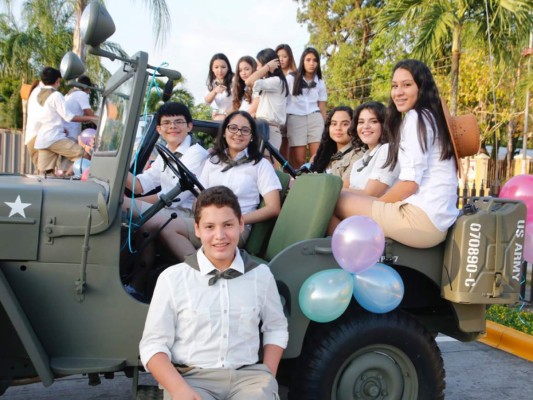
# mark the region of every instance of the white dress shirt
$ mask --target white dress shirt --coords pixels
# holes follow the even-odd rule
[[[35,87],[31,93],[28,100],[27,111],[27,115],[25,137],[25,144],[26,144],[37,135],[40,123],[41,115],[43,108],[37,101],[37,97],[42,87],[44,86],[42,82],[39,82],[38,86]]]
[[[272,344],[285,348],[288,341],[287,321],[284,315],[274,278],[267,265],[260,265],[243,275],[233,279],[219,279],[212,287],[207,284],[212,275],[207,275],[215,268],[199,248],[197,254],[200,271],[193,269],[187,264],[183,263],[167,268],[159,277],[149,309],[140,346],[140,358],[145,367],[150,359],[157,353],[165,353],[173,363],[203,368],[222,368],[235,369],[245,365],[255,364],[258,360],[259,342],[259,324],[262,320],[263,345]],[[238,250],[236,256],[230,267],[240,272],[244,272],[244,265]]]
[[[400,166],[399,180],[416,182],[419,186],[418,191],[403,201],[415,205],[422,209],[437,228],[442,231],[446,231],[456,220],[458,213],[456,206],[457,200],[457,188],[458,184],[456,163],[454,157],[447,160],[440,160],[441,149],[438,141],[433,142],[433,132],[430,122],[424,119],[427,132],[428,150],[424,153],[421,149],[418,138],[418,113],[414,110],[410,110],[406,114],[402,122],[401,130],[400,149],[398,156],[398,162]]]
[[[137,175],[136,178],[141,183],[143,190],[143,194],[151,191],[161,185],[161,193],[166,193],[176,186],[179,181],[179,177],[176,177],[170,168],[166,167],[160,155],[159,154],[149,169],[145,170],[142,174]],[[183,141],[178,147],[176,151],[182,154],[180,160],[192,173],[198,177],[202,172],[206,160],[208,156],[208,152],[201,145],[197,144],[191,145],[191,138],[188,134]],[[191,209],[195,198],[191,191],[184,191],[177,197],[181,200],[173,203],[173,207],[179,207]]]
[[[72,91],[65,96],[65,100],[67,109],[73,114],[79,116],[84,115],[84,110],[91,109],[91,107],[88,94],[81,90],[77,89]],[[64,125],[68,132],[68,137],[72,139],[77,142],[79,134],[81,133],[81,122],[71,122],[65,121]]]
[[[236,166],[224,172],[221,171],[228,165],[221,162],[217,164],[213,163],[217,158],[211,158],[206,162],[201,175],[200,181],[206,188],[218,185],[223,185],[231,189],[237,197],[241,208],[242,214],[244,215],[256,209],[260,201],[260,197],[274,190],[281,190],[281,184],[271,163],[263,158],[255,165],[253,161]],[[238,154],[235,161],[247,156],[247,149]]]
[[[228,113],[232,110],[233,106],[233,93],[229,97],[226,89],[224,92],[216,94],[213,101],[209,104],[213,111],[220,114],[224,114]],[[213,88],[215,85],[213,82]]]
[[[379,144],[371,151],[366,151],[362,158],[358,159],[353,165],[350,176],[350,188],[362,190],[366,187],[368,180],[376,180],[390,187],[396,182],[399,174],[399,167],[398,162],[392,172],[389,167],[391,166],[383,167],[387,159],[388,154],[389,144]],[[365,167],[364,163],[368,163]]]
[[[59,91],[55,91],[45,100],[40,118],[40,121],[35,144],[35,149],[46,149],[56,142],[67,137],[64,130],[64,121],[70,121],[76,116],[68,110],[63,96]],[[41,90],[48,89],[52,89],[52,86],[43,86]]]
[[[319,101],[323,102],[327,101],[327,92],[324,80],[320,79],[315,75],[314,80],[316,87],[312,88],[302,88],[302,95],[295,96],[291,94],[288,101],[287,108],[287,114],[297,115],[301,116],[308,115],[315,112],[320,111],[318,104]],[[289,84],[289,88],[291,93],[293,92],[294,78]]]
[[[287,102],[289,97],[282,80],[276,76],[256,80],[253,87],[253,94],[259,97],[259,104],[256,113],[256,118],[261,118],[273,123],[280,125],[286,124],[286,114]],[[293,76],[289,76],[286,80],[290,81]]]

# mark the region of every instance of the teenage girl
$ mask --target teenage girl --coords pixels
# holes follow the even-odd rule
[[[233,110],[240,110],[249,112],[252,105],[252,91],[250,87],[246,85],[245,81],[248,79],[257,68],[257,64],[254,58],[250,56],[243,56],[238,60],[237,67],[237,74],[234,79],[233,88]]]
[[[221,126],[210,157],[206,162],[199,180],[205,188],[220,185],[228,186],[237,196],[242,210],[245,226],[239,246],[243,246],[250,233],[251,224],[266,220],[278,215],[280,211],[280,196],[281,184],[271,163],[264,158],[260,152],[258,144],[259,140],[254,119],[246,111],[234,111],[226,117]],[[178,218],[171,221],[167,227],[161,231],[161,238],[171,252],[181,261],[186,256],[193,253],[201,244],[194,232],[194,220],[190,218]],[[261,196],[266,204],[258,209]]]
[[[286,117],[287,98],[289,94],[289,87],[287,80],[280,67],[280,62],[276,53],[273,49],[268,48],[260,51],[257,55],[257,69],[246,81],[247,86],[253,87],[253,94],[259,98],[259,101],[256,113],[256,118],[266,120],[269,125],[269,141],[272,146],[279,150],[281,145],[281,133],[280,129],[281,125],[285,123]]]
[[[398,165],[391,171],[389,167],[385,167],[389,147],[386,136],[383,132],[383,126],[385,118],[386,108],[382,103],[372,101],[363,104],[356,108],[350,129],[351,136],[359,138],[356,143],[362,143],[366,149],[362,157],[357,160],[353,166],[350,174],[348,180],[344,179],[344,187],[348,187],[351,191],[376,197],[380,197],[391,187],[398,177],[399,171]]]
[[[280,61],[280,66],[285,76],[296,73],[297,68],[296,64],[291,47],[287,44],[279,44],[275,50],[277,55]],[[280,150],[281,153],[285,159],[289,159],[289,145],[287,136],[286,121],[285,121],[280,128],[282,137],[282,142]]]
[[[386,236],[412,247],[423,248],[432,247],[445,240],[447,230],[454,222],[458,214],[456,206],[457,170],[451,139],[446,125],[438,91],[431,72],[425,64],[416,60],[409,59],[398,62],[393,70],[391,93],[384,127],[389,139],[389,148],[386,165],[392,168],[399,164],[399,180],[380,198],[343,191],[337,203],[335,215],[330,224],[331,233],[340,220],[352,215],[363,215],[371,217],[381,226]]]
[[[353,111],[350,107],[344,106],[337,106],[330,111],[326,119],[325,127],[319,147],[313,161],[311,168],[312,172],[326,172],[340,177],[348,182],[353,163],[361,157],[363,153],[363,143],[356,134],[353,138],[349,130],[353,116]]]
[[[307,47],[302,54],[299,66],[296,72],[290,98],[287,107],[287,131],[290,149],[290,161],[293,166],[298,167],[305,163],[308,145],[311,158],[318,149],[324,127],[324,122],[326,118],[326,104],[327,96],[326,87],[322,77],[319,55],[315,48]]]
[[[209,71],[207,81],[207,87],[209,91],[205,98],[205,102],[210,105],[213,111],[212,116],[213,120],[223,120],[229,111],[231,112],[233,105],[233,97],[231,89],[234,74],[232,70],[227,56],[222,53],[217,53],[212,58],[210,62]]]

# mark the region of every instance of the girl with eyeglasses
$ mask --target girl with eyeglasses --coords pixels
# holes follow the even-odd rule
[[[199,180],[205,188],[221,185],[226,186],[232,190],[238,198],[245,224],[245,229],[240,238],[239,247],[244,246],[251,230],[251,225],[277,216],[280,211],[280,196],[281,184],[271,163],[264,158],[260,152],[255,121],[250,114],[244,111],[234,111],[225,118],[217,135],[211,155],[205,164]],[[167,228],[161,231],[162,240],[171,252],[181,261],[188,255],[194,253],[201,244],[194,232],[194,220],[178,218],[170,222]],[[264,201],[264,206],[258,209],[261,197]]]
[[[327,93],[320,66],[320,58],[317,50],[309,46],[302,53],[299,66],[294,78],[294,83],[291,89],[291,94],[287,107],[287,132],[289,143],[289,160],[294,167],[299,167],[306,162],[307,146],[310,157],[314,156],[318,149],[326,118],[326,109]]]
[[[349,180],[350,172],[355,161],[361,158],[364,150],[364,145],[357,135],[352,136],[349,129],[352,122],[353,112],[352,108],[345,106],[337,106],[329,112],[326,121],[320,144],[311,166],[311,171],[321,173],[326,172],[340,177],[344,180]]]
[[[276,53],[273,49],[268,48],[260,51],[257,55],[257,69],[246,81],[246,85],[253,88],[253,95],[259,99],[258,105],[255,117],[258,119],[263,119],[267,121],[269,125],[269,141],[276,149],[280,149],[282,139],[280,127],[285,123],[287,98],[289,94],[289,87],[287,80],[280,67],[280,62]]]
[[[209,91],[205,98],[205,102],[212,107],[212,120],[223,120],[227,114],[233,107],[233,96],[231,88],[234,76],[230,63],[226,55],[222,53],[216,53],[211,59],[209,67],[209,71],[207,81],[207,87]]]

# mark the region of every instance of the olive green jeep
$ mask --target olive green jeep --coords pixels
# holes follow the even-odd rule
[[[44,386],[51,386],[56,378],[85,373],[93,383],[101,374],[109,377],[122,370],[131,378],[136,398],[157,398],[157,388],[138,387],[137,380],[141,367],[138,347],[149,305],[135,299],[126,292],[121,271],[135,258],[127,243],[132,225],[122,210],[126,179],[133,155],[136,134],[148,80],[152,70],[146,53],[138,52],[130,58],[122,58],[98,48],[114,31],[114,24],[103,6],[96,2],[88,6],[83,17],[85,41],[91,53],[121,61],[122,65],[104,87],[97,143],[87,180],[43,178],[39,176],[0,175],[0,395],[11,386],[40,380]],[[300,309],[297,296],[303,283],[310,275],[325,269],[339,268],[332,254],[331,238],[326,236],[326,228],[342,186],[340,178],[323,174],[297,176],[285,196],[279,218],[254,226],[246,249],[269,265],[275,277],[289,325],[290,340],[281,363],[278,378],[291,399],[442,399],[444,395],[444,366],[435,338],[440,332],[465,342],[473,340],[485,332],[485,310],[488,304],[517,302],[518,298],[526,209],[520,202],[488,198],[474,199],[450,230],[446,242],[429,249],[414,249],[387,239],[381,261],[393,267],[403,278],[406,293],[396,310],[381,315],[367,312],[354,299],[340,318],[328,323],[311,322]],[[168,155],[168,163],[181,174],[175,193],[195,183],[185,169]],[[72,79],[83,70],[71,54],[61,64],[65,79]],[[142,141],[140,154],[150,154],[156,139]],[[195,121],[195,129],[206,131],[215,129],[214,123]],[[149,210],[148,217],[164,206],[168,198],[164,198]],[[157,69],[159,74],[175,79],[179,75],[176,71]],[[286,190],[289,180],[287,174],[279,173]]]

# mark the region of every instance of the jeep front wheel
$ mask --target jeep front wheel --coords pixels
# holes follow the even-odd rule
[[[329,325],[315,325],[305,342],[297,379],[294,378],[290,393],[290,399],[311,400],[352,400],[356,399],[365,400],[387,399],[392,400],[427,400],[444,399],[444,368],[440,351],[434,339],[419,322],[407,314],[396,312],[382,315],[368,314],[345,316]]]

